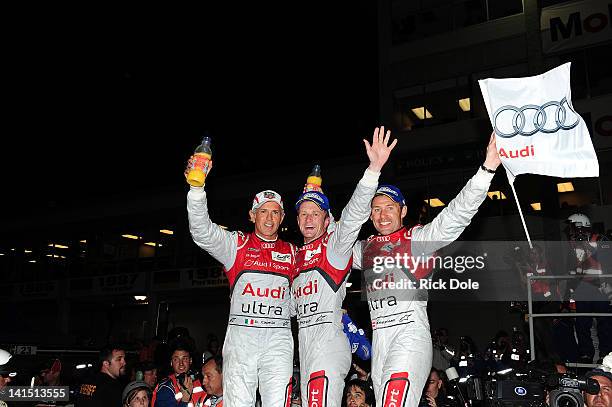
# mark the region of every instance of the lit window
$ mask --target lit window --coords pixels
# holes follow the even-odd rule
[[[466,112],[470,111],[470,99],[469,97],[467,98],[459,99],[458,101],[459,107],[460,107],[462,111]]]
[[[505,200],[506,198],[505,194],[503,192],[499,191],[489,191],[487,194],[490,199],[500,199]]]
[[[431,198],[427,200],[424,200],[424,202],[428,204],[432,207],[440,207],[445,205],[446,204],[439,199],[437,198]]]
[[[557,184],[557,188],[559,193],[568,192],[573,192],[574,190],[574,188],[572,182],[567,182],[563,183],[559,183]]]
[[[411,109],[414,114],[421,120],[427,119],[431,119],[433,117],[431,113],[424,107],[416,107],[418,108],[413,108]]]
[[[130,239],[137,240],[141,239],[141,237],[135,235],[127,234],[123,234],[122,237]]]

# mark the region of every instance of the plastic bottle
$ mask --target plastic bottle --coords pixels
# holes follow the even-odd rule
[[[187,178],[188,183],[193,186],[200,187],[204,185],[206,176],[208,172],[212,156],[211,143],[211,138],[208,136],[204,136],[201,144],[196,148]]]
[[[322,192],[322,183],[321,168],[319,164],[315,164],[312,170],[307,179],[305,187],[303,192],[314,191]]]

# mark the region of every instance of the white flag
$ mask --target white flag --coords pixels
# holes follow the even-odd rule
[[[599,177],[599,165],[588,129],[583,119],[577,114],[572,105],[570,83],[570,63],[566,63],[541,75],[523,78],[491,79],[480,80],[479,84],[493,128],[497,136],[496,141],[502,163],[506,169],[509,180],[512,184],[517,175],[526,173],[539,174],[566,178],[577,177]]]

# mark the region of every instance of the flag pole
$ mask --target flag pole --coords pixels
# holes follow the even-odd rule
[[[528,230],[526,224],[518,197],[514,187],[514,183],[510,182],[511,189],[512,189],[517,206],[519,212],[523,227],[525,231],[529,245],[530,249],[533,249],[533,247]]]

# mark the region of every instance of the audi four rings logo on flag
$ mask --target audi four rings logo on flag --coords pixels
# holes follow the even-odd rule
[[[490,121],[496,135],[496,146],[510,184],[517,175],[529,173],[565,178],[582,177],[595,177],[599,175],[599,165],[587,125],[574,108],[572,100],[570,84],[570,63],[566,63],[536,76],[498,79],[494,78],[480,79],[479,84]]]
[[[532,104],[525,105],[519,108],[511,105],[505,105],[496,110],[493,116],[493,123],[496,134],[500,137],[507,138],[511,138],[517,135],[526,136],[532,136],[538,132],[547,133],[555,133],[561,129],[565,130],[569,130],[575,127],[579,124],[580,120],[577,114],[572,108],[564,96],[560,102],[554,101],[547,102],[540,106]],[[508,132],[508,129],[498,125],[498,117],[514,113],[511,122],[514,131]],[[575,117],[568,120],[568,109]],[[527,119],[528,114],[532,118],[531,122]],[[527,125],[529,121],[533,126]]]

